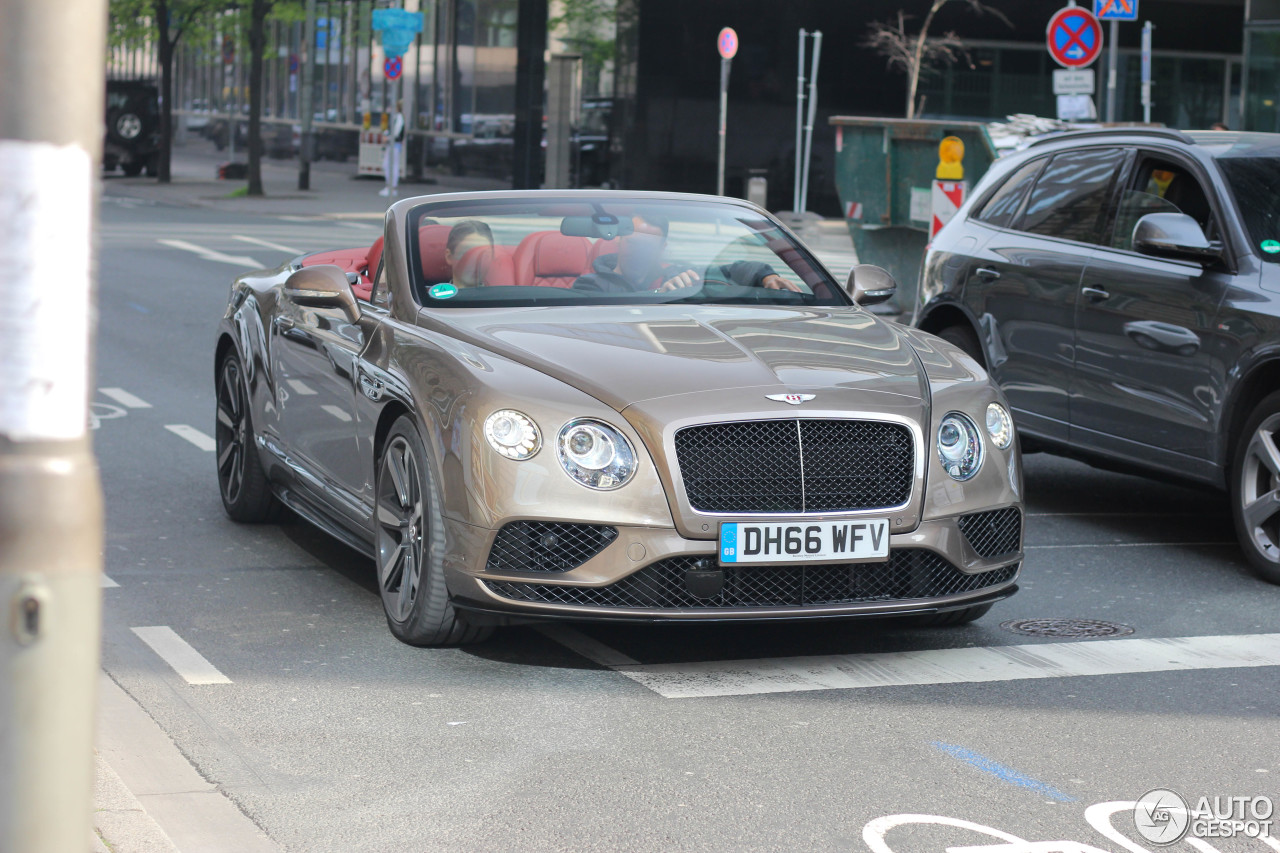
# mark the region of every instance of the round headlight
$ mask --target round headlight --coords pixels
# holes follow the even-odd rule
[[[499,410],[490,415],[484,423],[484,433],[489,444],[500,454],[510,459],[519,460],[529,459],[537,453],[541,445],[541,437],[536,425],[529,417],[515,410]]]
[[[1013,441],[1013,426],[1011,418],[1007,410],[1001,404],[993,402],[988,405],[985,418],[987,431],[996,447],[1002,450],[1007,449]]]
[[[568,423],[560,430],[557,445],[557,455],[564,470],[576,481],[593,489],[604,490],[616,489],[629,481],[637,467],[636,455],[626,437],[614,428],[603,422],[589,419],[577,419]]]
[[[953,479],[963,481],[972,478],[982,466],[983,446],[981,436],[976,426],[967,416],[957,412],[952,412],[943,417],[938,429],[937,442],[939,457],[943,467]]]

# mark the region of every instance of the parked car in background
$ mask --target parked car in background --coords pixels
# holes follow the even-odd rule
[[[1081,458],[1098,465],[1227,490],[1242,551],[1261,577],[1280,584],[1280,134],[1121,128],[1050,136],[996,162],[952,221],[934,238],[926,258],[913,323],[960,346],[986,367],[1007,396],[1026,450],[1045,450]]]
[[[159,108],[159,90],[153,83],[141,80],[108,80],[106,85],[105,134],[103,153],[103,168],[111,172],[118,166],[127,176],[136,176],[145,171],[149,177],[158,174],[158,155],[160,147]]]

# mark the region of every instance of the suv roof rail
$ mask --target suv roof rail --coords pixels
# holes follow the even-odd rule
[[[1076,139],[1096,136],[1101,137],[1124,135],[1152,136],[1174,140],[1190,145],[1196,144],[1194,139],[1185,133],[1175,129],[1160,127],[1130,126],[1114,127],[1057,132],[1035,139],[1028,144],[1028,148],[1065,139]]]

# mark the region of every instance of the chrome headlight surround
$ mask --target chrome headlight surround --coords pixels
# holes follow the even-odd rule
[[[568,422],[560,429],[556,444],[557,456],[563,469],[572,479],[589,488],[601,491],[610,491],[625,485],[634,475],[638,467],[637,456],[629,441],[620,431],[605,422],[590,418],[578,418]]]
[[[998,402],[993,402],[987,405],[985,416],[985,424],[987,432],[995,446],[1001,450],[1008,449],[1013,442],[1014,430],[1012,419],[1006,408]]]
[[[496,452],[509,459],[521,461],[531,458],[536,455],[541,446],[541,435],[536,425],[530,417],[518,411],[509,409],[501,409],[490,414],[483,424],[484,435],[489,444]]]
[[[955,481],[966,481],[976,475],[981,468],[984,455],[984,446],[981,433],[972,420],[967,415],[953,411],[941,418],[936,435],[936,446],[939,458],[943,468]]]

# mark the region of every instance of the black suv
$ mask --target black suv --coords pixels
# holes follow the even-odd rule
[[[996,162],[952,221],[935,237],[927,254],[913,323],[956,343],[985,365],[1007,395],[1027,451],[1044,450],[1080,458],[1098,465],[1227,489],[1243,551],[1262,578],[1280,584],[1280,135],[1123,128],[1066,133],[1046,138]]]
[[[145,170],[147,175],[154,177],[158,171],[158,155],[160,143],[159,124],[159,101],[158,88],[153,84],[143,81],[108,80],[106,91],[106,131],[103,153],[103,167],[109,171],[119,166],[127,176],[137,176]]]

